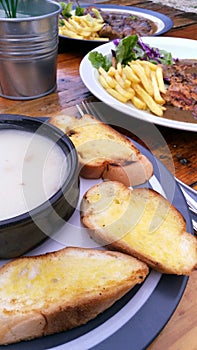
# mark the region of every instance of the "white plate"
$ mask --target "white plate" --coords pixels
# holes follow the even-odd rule
[[[80,66],[80,75],[82,80],[86,86],[91,92],[96,97],[103,102],[117,110],[135,118],[160,125],[174,128],[179,129],[191,131],[197,131],[197,123],[184,122],[160,117],[154,115],[146,111],[142,111],[135,108],[132,104],[128,103],[127,104],[120,102],[107,93],[103,87],[100,84],[98,80],[98,72],[92,65],[88,58],[89,52],[82,60]],[[197,59],[197,41],[188,39],[177,38],[169,37],[145,37],[141,39],[146,43],[153,47],[157,47],[171,52],[174,58],[188,58]],[[97,51],[105,55],[110,54],[111,50],[115,48],[113,42],[109,42],[98,47],[91,51]]]
[[[167,16],[161,13],[153,11],[140,8],[132,7],[128,6],[106,5],[100,5],[96,4],[95,7],[99,8],[104,11],[108,11],[111,13],[116,13],[120,12],[122,13],[126,13],[129,15],[134,15],[146,18],[153,21],[157,26],[157,31],[153,34],[154,36],[163,34],[164,33],[171,29],[173,25],[173,21]],[[94,40],[76,39],[70,38],[66,36],[60,35],[61,38],[64,38],[73,40],[77,40],[87,42],[99,43],[100,45],[101,41],[99,40]],[[82,7],[87,7],[87,5],[79,5]],[[73,15],[75,11],[73,9]],[[75,8],[75,6],[72,7]],[[104,42],[103,40],[102,43]]]

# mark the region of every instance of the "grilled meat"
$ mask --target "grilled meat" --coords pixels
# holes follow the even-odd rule
[[[129,35],[132,35],[137,34],[140,36],[151,35],[155,32],[157,28],[153,22],[145,18],[137,16],[130,15],[122,13],[118,14],[113,14],[102,12],[102,16],[105,23],[99,34],[99,36],[103,37],[107,37],[111,40],[118,38],[123,38]]]
[[[197,60],[181,60],[171,66],[163,66],[164,72],[164,78],[169,84],[165,98],[165,100],[174,106],[186,110],[192,111],[194,117],[197,117]]]
[[[111,40],[119,38],[123,38],[127,36],[136,34],[140,36],[153,35],[157,30],[157,25],[153,21],[148,19],[144,17],[133,15],[129,15],[122,12],[116,13],[111,13],[108,11],[104,11],[98,8],[96,9],[100,12],[105,24],[99,33],[99,36],[108,38]],[[90,13],[94,18],[94,14],[92,10],[95,6],[90,6],[85,10],[85,14]]]

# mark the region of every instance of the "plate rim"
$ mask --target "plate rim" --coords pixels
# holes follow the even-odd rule
[[[151,343],[164,327],[177,307],[187,285],[188,277],[184,276],[169,275],[163,274],[153,292],[139,311],[124,325],[108,338],[92,347],[87,349],[101,350],[105,350],[109,349],[109,345],[113,347],[114,350],[119,350],[122,345],[121,339],[124,339],[124,350],[130,350],[130,343],[132,340],[132,350],[143,350]],[[135,141],[133,141],[142,153],[150,159],[153,163],[155,175],[159,182],[160,177],[164,180],[167,187],[165,187],[165,193],[171,192],[169,181],[173,185],[175,190],[172,203],[182,212],[187,224],[187,231],[193,234],[191,220],[185,199],[178,184],[173,176],[165,166],[149,151]],[[11,350],[20,350],[22,345],[23,350],[37,350],[50,349],[63,350],[66,343],[61,342],[57,345],[51,348],[52,340],[62,335],[59,334],[55,334],[53,335],[15,344],[7,345],[6,349]],[[74,350],[87,350],[86,345],[82,345],[81,341],[78,347],[71,348]],[[155,298],[157,299],[158,305],[162,305],[162,313],[155,305]],[[152,312],[152,308],[154,308],[154,318],[150,320],[150,312]],[[141,335],[139,338],[139,331],[136,335],[136,328],[141,330]],[[45,345],[41,346],[38,345],[44,341]],[[0,349],[4,349],[4,346],[0,346]],[[145,326],[146,326],[148,327],[145,333]],[[129,333],[129,339],[124,337],[128,337],[128,331]],[[166,288],[168,292],[166,296]]]
[[[110,41],[90,50],[83,58],[80,63],[79,70],[80,76],[83,82],[93,95],[97,97],[101,101],[112,107],[118,111],[126,114],[134,118],[139,119],[146,122],[151,122],[159,125],[173,128],[188,131],[197,131],[197,124],[195,123],[176,121],[176,120],[159,117],[147,112],[143,112],[132,106],[132,109],[127,105],[117,100],[105,91],[103,87],[94,79],[92,77],[93,74],[96,74],[96,69],[92,65],[88,59],[89,53],[95,51],[103,51],[107,47],[115,48],[114,47],[113,41]],[[142,39],[145,42],[158,40],[162,42],[167,43],[171,42],[178,43],[195,44],[197,51],[197,41],[192,39],[162,36],[155,37],[151,36],[142,37]],[[86,79],[85,69],[87,69],[89,73],[87,79]],[[96,84],[96,88],[92,88],[92,84]],[[84,66],[87,65],[87,67]]]
[[[168,16],[163,14],[162,13],[147,9],[140,8],[132,6],[116,5],[99,4],[95,4],[95,7],[103,9],[119,9],[126,10],[129,12],[127,13],[133,12],[137,12],[153,16],[163,22],[164,27],[160,30],[152,35],[153,36],[157,36],[165,33],[171,29],[173,27],[174,23],[172,19]],[[110,42],[108,41],[79,39],[75,38],[72,38],[65,36],[59,34],[59,37],[66,40],[70,40],[82,42],[87,43],[93,43],[98,44]],[[89,7],[87,6],[91,4],[81,4],[80,7],[84,8]],[[73,5],[73,9],[75,9],[77,5]]]

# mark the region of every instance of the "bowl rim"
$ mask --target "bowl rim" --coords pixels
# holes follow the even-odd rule
[[[0,114],[0,130],[5,129],[11,130],[13,129],[30,132],[40,130],[42,131],[40,135],[44,137],[47,137],[56,143],[62,150],[67,157],[69,169],[68,174],[62,184],[60,188],[51,196],[45,201],[36,207],[30,210],[10,218],[0,220],[0,228],[2,229],[7,227],[11,227],[13,225],[20,224],[33,219],[31,218],[40,215],[53,205],[63,196],[67,189],[69,189],[71,183],[79,178],[78,169],[78,155],[75,147],[73,143],[68,136],[59,129],[48,122],[49,118],[30,117],[25,115],[13,114]],[[39,128],[42,126],[41,130]]]

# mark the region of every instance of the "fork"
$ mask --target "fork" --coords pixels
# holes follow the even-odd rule
[[[95,101],[87,101],[83,100],[81,103],[81,106],[77,104],[76,106],[78,111],[80,115],[81,116],[86,113],[86,114],[90,114],[96,117],[97,119],[102,120],[103,120],[103,118],[102,114],[98,111],[99,110],[95,108]]]
[[[191,214],[191,218],[193,227],[196,232],[197,232],[197,201],[194,199],[195,195],[197,199],[197,191],[196,191],[185,184],[180,180],[175,177],[175,180],[179,186],[183,194],[188,206],[188,208]],[[98,119],[102,121],[104,120],[102,113],[95,108],[95,103],[92,101],[85,101],[85,100],[81,102],[81,107],[80,105],[76,105],[76,107],[81,117],[82,115],[86,113],[86,114],[90,114],[94,116]]]

